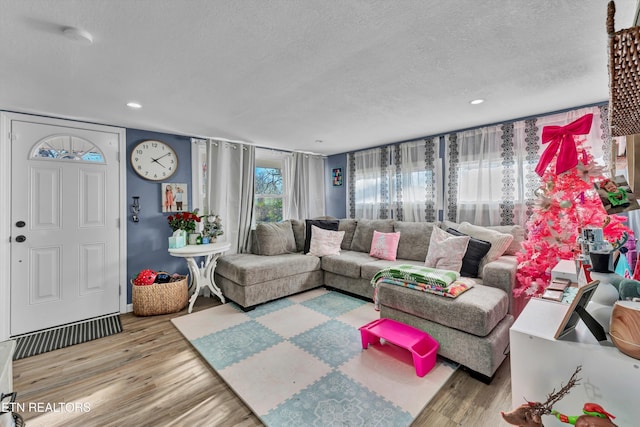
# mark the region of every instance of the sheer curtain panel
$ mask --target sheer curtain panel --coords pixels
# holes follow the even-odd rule
[[[389,163],[389,147],[382,147],[348,154],[349,174],[349,218],[382,219],[389,219],[389,177],[388,173]]]

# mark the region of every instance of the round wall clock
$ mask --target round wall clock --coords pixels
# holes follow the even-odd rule
[[[132,150],[130,160],[134,171],[143,178],[154,181],[162,181],[167,179],[174,175],[177,170],[178,164],[178,159],[176,153],[171,146],[161,141],[155,140],[145,140],[136,145]]]

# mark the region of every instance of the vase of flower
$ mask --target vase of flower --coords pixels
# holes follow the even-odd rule
[[[198,211],[197,209],[192,212],[179,212],[173,215],[169,215],[167,220],[175,235],[171,237],[176,237],[175,234],[178,230],[181,230],[180,235],[184,236],[188,243],[189,244],[196,244],[197,238],[200,234],[196,232],[197,224],[201,222],[201,217],[197,215]],[[172,243],[170,239],[170,245]]]

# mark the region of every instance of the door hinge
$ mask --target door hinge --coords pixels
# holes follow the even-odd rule
[[[8,136],[10,141],[12,141],[17,139],[17,135],[11,132],[9,132]]]

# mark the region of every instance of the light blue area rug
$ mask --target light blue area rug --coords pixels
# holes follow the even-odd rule
[[[359,327],[380,317],[373,304],[333,291],[317,289],[262,305],[246,314],[233,302],[173,319],[174,325],[259,418],[268,426],[408,426],[457,369],[457,364],[439,358],[435,367],[422,379],[416,375],[410,351],[385,343],[362,349]]]

